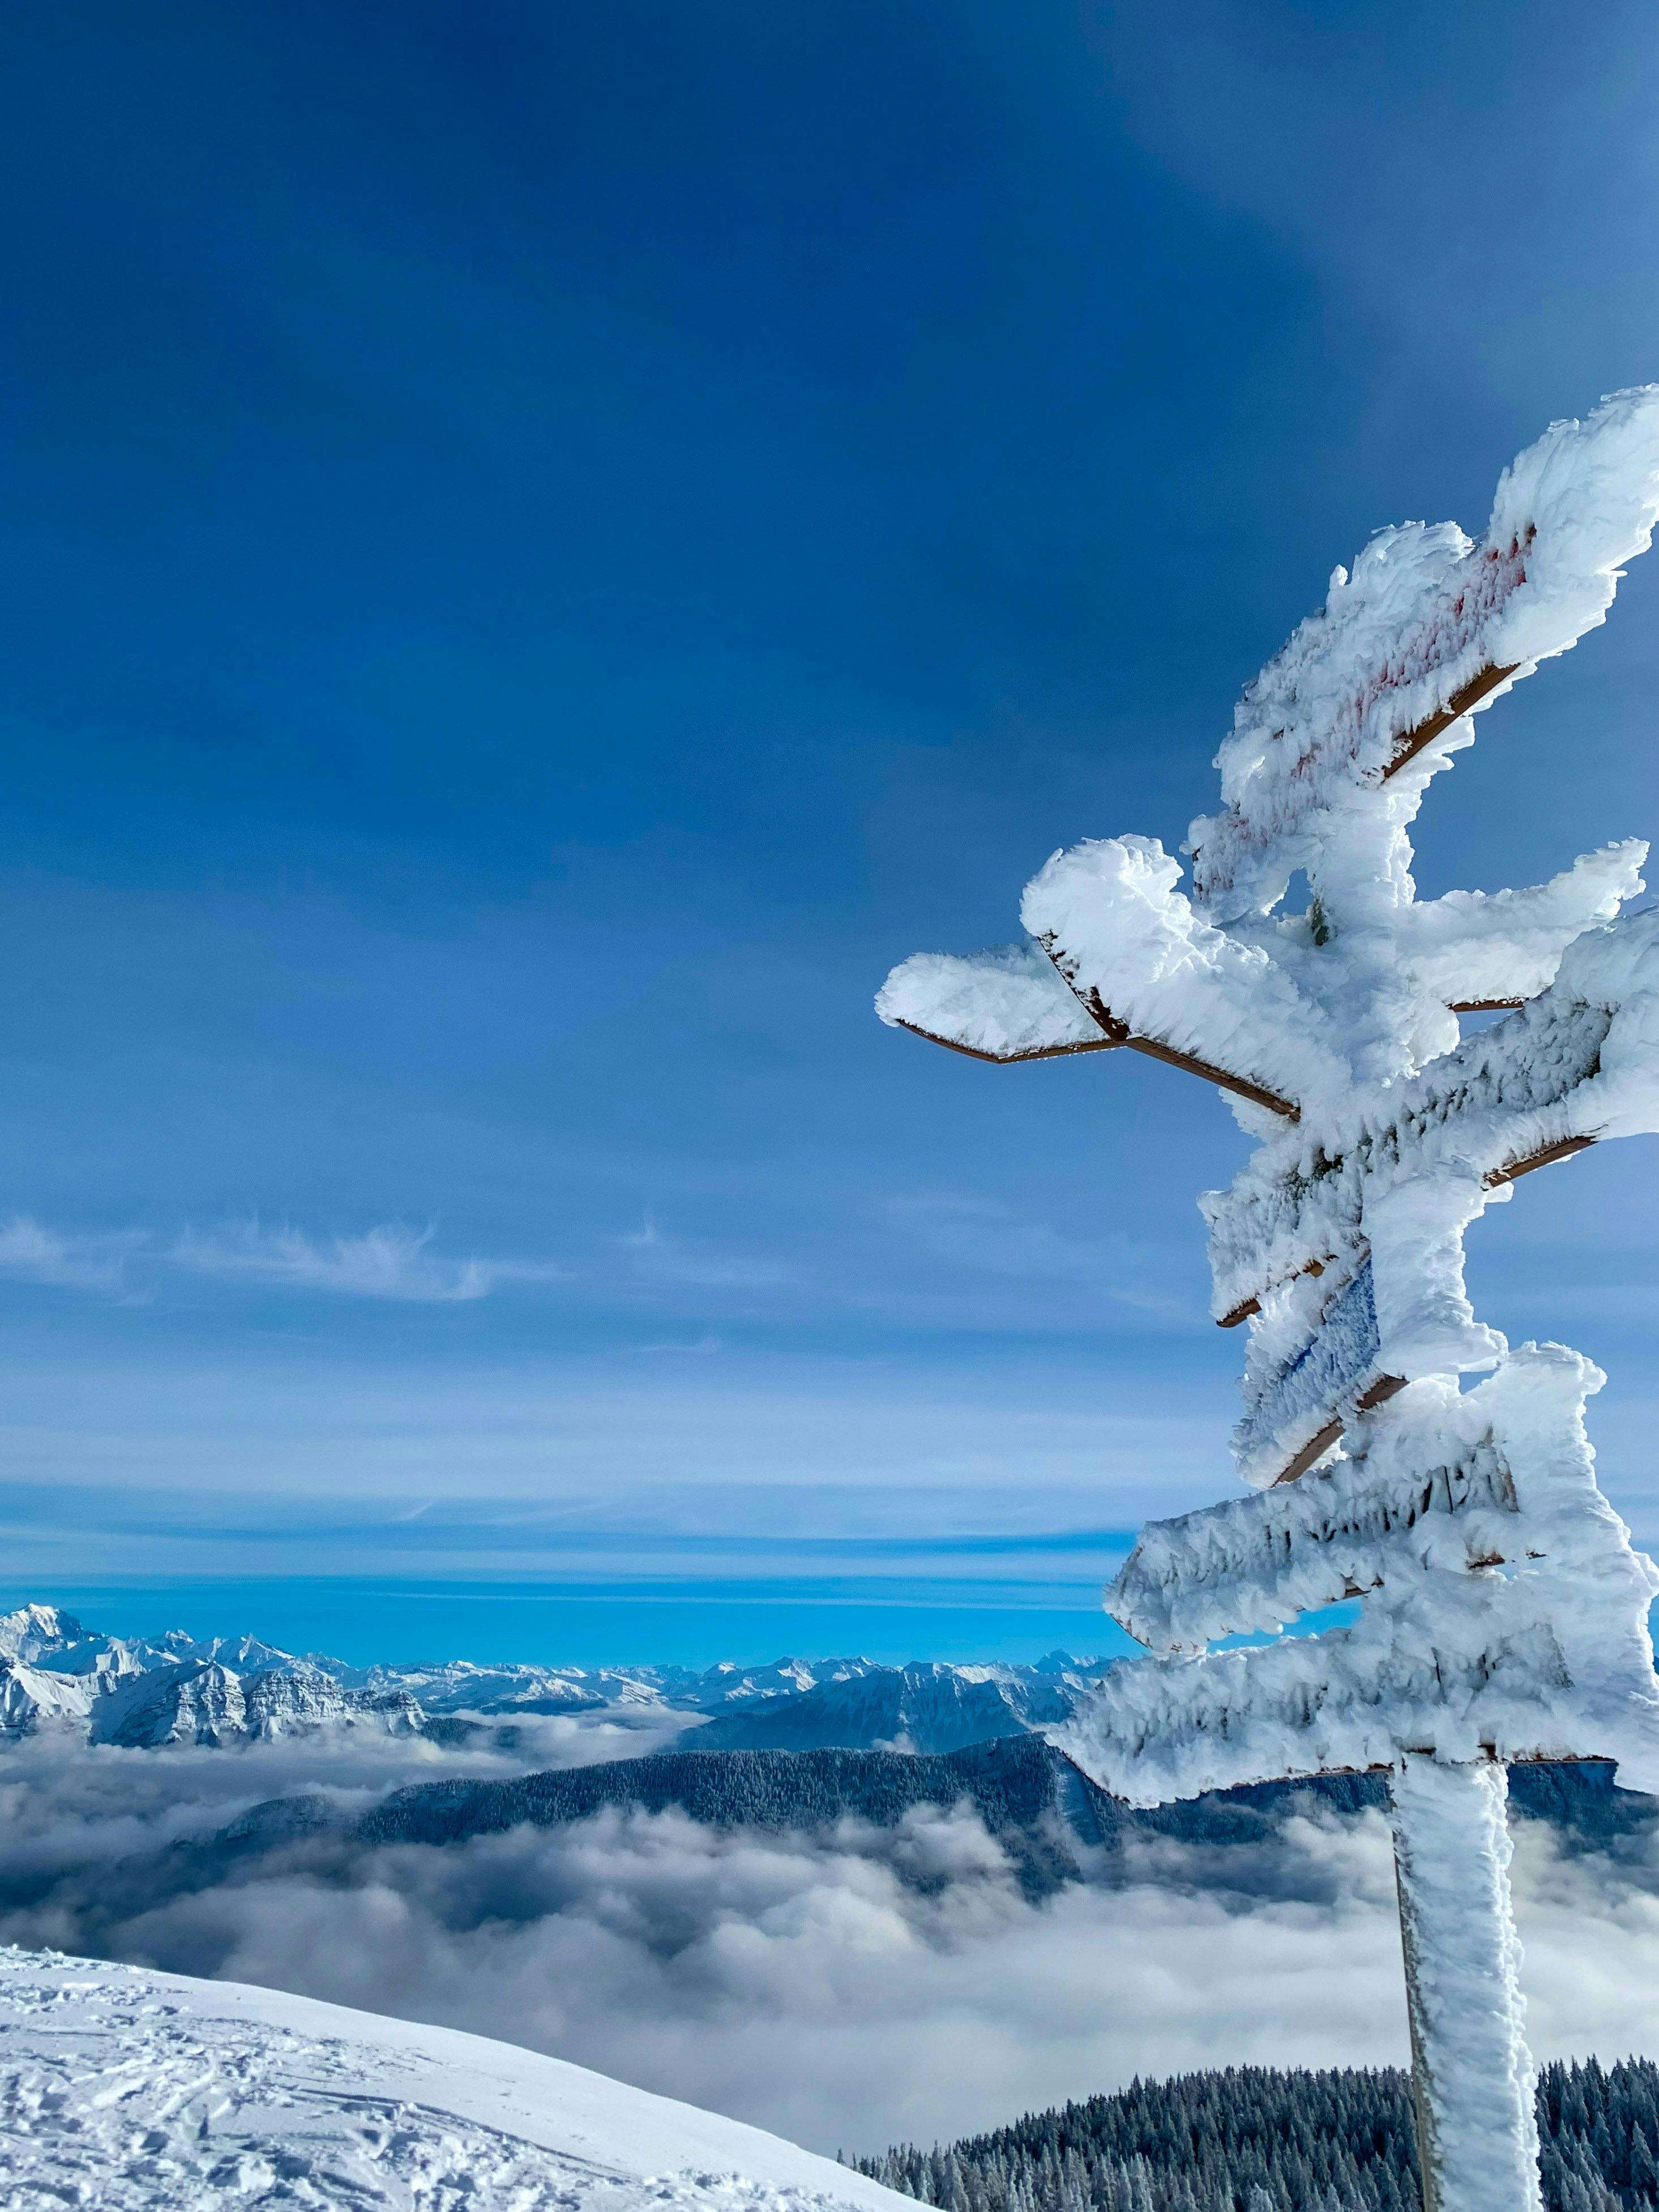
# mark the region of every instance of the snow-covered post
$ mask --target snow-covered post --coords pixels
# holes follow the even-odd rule
[[[1442,2206],[1490,2206],[1492,2212],[1536,2212],[1540,2202],[1532,2068],[1524,2039],[1519,1948],[1510,1912],[1505,1770],[1495,1761],[1446,1764],[1407,1753],[1390,1778],[1424,2212],[1441,2212]]]
[[[1107,1596],[1108,1608],[1155,1656],[1116,1666],[1057,1740],[1101,1784],[1142,1805],[1265,1779],[1370,1769],[1390,1774],[1426,2212],[1505,2212],[1537,2204],[1536,2136],[1507,1879],[1504,1763],[1518,1758],[1613,1758],[1626,1786],[1659,1788],[1659,1696],[1646,1618],[1659,1578],[1597,1489],[1582,1409],[1603,1377],[1559,1345],[1510,1346],[1475,1319],[1463,1290],[1463,1234],[1526,1175],[1617,1135],[1659,1130],[1659,913],[1619,917],[1647,854],[1639,842],[1606,847],[1535,888],[1416,901],[1408,832],[1430,781],[1474,738],[1473,715],[1605,620],[1626,559],[1648,547],[1659,507],[1659,386],[1616,394],[1585,422],[1557,422],[1504,473],[1480,542],[1450,524],[1381,531],[1243,695],[1220,753],[1223,808],[1190,831],[1191,890],[1157,842],[1127,836],[1057,852],[1025,890],[1024,943],[969,958],[920,955],[893,971],[877,1001],[883,1019],[978,1060],[1005,1063],[1128,1048],[1218,1085],[1255,1147],[1229,1191],[1206,1195],[1216,1321],[1249,1330],[1234,1459],[1251,1494],[1146,1528]],[[1289,1639],[1276,1633],[1307,1611],[1358,1598],[1353,1626]],[[1509,1018],[1462,1040],[1457,1016],[1479,1009]],[[1252,1631],[1275,1640],[1213,1654],[1212,1642]],[[1304,913],[1283,910],[1297,870],[1310,886]]]

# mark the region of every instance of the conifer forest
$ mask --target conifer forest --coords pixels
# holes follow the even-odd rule
[[[1419,2212],[1420,2200],[1409,2076],[1399,2069],[1302,2071],[1244,2067],[1132,2085],[1123,2091],[1023,2118],[1011,2126],[928,2151],[907,2144],[853,2162],[862,2173],[945,2212]],[[1642,2212],[1659,2201],[1659,2065],[1643,2058],[1603,2065],[1594,2059],[1543,2067],[1536,2087],[1541,2173],[1547,2212]]]

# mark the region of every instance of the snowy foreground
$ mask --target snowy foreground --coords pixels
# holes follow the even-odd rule
[[[846,2168],[756,2129],[626,2086],[557,2059],[466,2033],[397,2021],[278,1992],[10,1948],[0,1950],[0,2198],[5,2207],[98,2206],[101,2212],[204,2212],[266,2204],[481,2212],[888,2212],[907,2201]]]

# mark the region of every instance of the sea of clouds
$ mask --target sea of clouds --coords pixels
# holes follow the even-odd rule
[[[1381,1816],[1296,1815],[1271,1844],[1234,1850],[1138,1844],[1115,1887],[1076,1885],[1033,1904],[975,1814],[919,1812],[894,1831],[845,1823],[832,1833],[776,1835],[702,1829],[678,1814],[607,1813],[565,1828],[520,1830],[443,1847],[400,1844],[339,1853],[302,1840],[227,1870],[208,1888],[179,1889],[173,1843],[213,1832],[261,1799],[305,1790],[361,1811],[396,1784],[434,1775],[425,1747],[263,1746],[243,1753],[75,1752],[26,1743],[0,1758],[0,1938],[256,1983],[503,2037],[765,2126],[819,2148],[871,2151],[897,2139],[945,2139],[1145,2075],[1245,2061],[1305,2065],[1402,2061],[1406,2033],[1389,1841]],[[1514,1869],[1534,2043],[1538,2054],[1659,2052],[1659,1842],[1626,1842],[1613,1854],[1566,1852],[1552,1830],[1521,1820]]]

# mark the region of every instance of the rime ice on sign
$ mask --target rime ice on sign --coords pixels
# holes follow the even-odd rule
[[[1220,754],[1223,809],[1191,828],[1192,892],[1155,840],[1094,840],[1054,855],[1024,891],[1022,944],[968,958],[923,954],[893,971],[877,1001],[883,1019],[976,1058],[1000,1062],[1133,1048],[1219,1085],[1256,1147],[1228,1191],[1205,1197],[1217,1322],[1249,1330],[1234,1457],[1251,1494],[1147,1528],[1107,1598],[1109,1610],[1155,1656],[1116,1666],[1059,1741],[1105,1787],[1146,1805],[1247,1782],[1381,1766],[1390,1771],[1426,2212],[1511,2212],[1540,2198],[1507,1873],[1504,1766],[1513,1759],[1611,1757],[1626,1786],[1659,1790],[1659,1693],[1646,1618],[1659,1578],[1597,1489],[1582,1411],[1601,1374],[1559,1346],[1510,1347],[1474,1318],[1463,1289],[1463,1233],[1526,1174],[1613,1136],[1659,1130],[1659,914],[1617,918],[1641,883],[1644,843],[1612,844],[1532,889],[1416,901],[1408,832],[1427,785],[1474,736],[1473,715],[1605,620],[1626,558],[1647,549],[1659,507],[1659,386],[1615,394],[1584,422],[1556,423],[1505,472],[1479,544],[1450,524],[1381,531],[1243,696]],[[1210,1655],[1209,1644],[1352,1597],[1364,1601],[1353,1628]],[[1458,1012],[1513,1010],[1460,1043]],[[1281,910],[1297,870],[1311,890],[1305,914]]]

